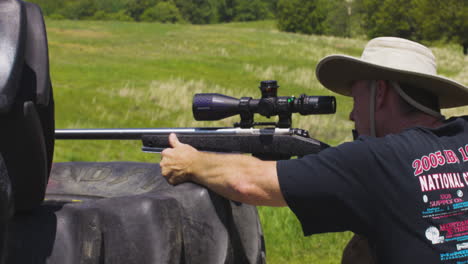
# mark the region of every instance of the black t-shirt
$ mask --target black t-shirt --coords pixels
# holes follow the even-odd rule
[[[277,170],[281,189],[286,201],[301,223],[305,235],[319,233],[350,230],[368,237],[379,263],[468,263],[468,116],[449,119],[444,125],[436,129],[431,129],[419,127],[408,129],[401,133],[380,138],[362,137],[352,142],[324,150],[318,154],[305,156],[301,159],[277,162]]]

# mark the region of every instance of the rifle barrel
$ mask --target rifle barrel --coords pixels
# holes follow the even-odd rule
[[[193,134],[191,135],[201,134],[205,135],[210,134],[222,134],[226,135],[231,134],[231,135],[240,134],[278,134],[291,134],[293,130],[289,129],[270,128],[262,129],[257,129],[249,128],[251,129],[231,128],[213,128],[139,128],[115,129],[59,129],[55,130],[55,139],[68,140],[141,140],[143,135],[169,135],[170,133],[183,134]]]

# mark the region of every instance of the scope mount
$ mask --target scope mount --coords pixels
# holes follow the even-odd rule
[[[241,121],[239,122],[233,123],[234,127],[247,128],[252,128],[258,126],[274,126],[278,128],[291,128],[292,120],[292,115],[291,113],[279,114],[279,118],[278,122],[254,122],[254,117],[253,119],[254,114],[249,112],[243,112],[239,115],[241,116]]]
[[[251,128],[257,126],[274,126],[280,128],[291,128],[292,118],[292,113],[288,110],[287,106],[288,102],[286,101],[283,102],[279,101],[278,114],[279,119],[278,122],[254,122],[254,114],[249,108],[249,103],[252,97],[242,97],[239,102],[239,106],[241,121],[234,123],[235,127],[247,128]],[[277,93],[279,87],[276,80],[268,80],[264,81],[261,81],[259,88],[261,92],[262,96],[262,101],[265,105],[269,102],[273,101],[268,99],[277,98]],[[267,116],[268,118],[271,116]]]

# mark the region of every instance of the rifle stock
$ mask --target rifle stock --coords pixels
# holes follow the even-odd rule
[[[273,160],[288,159],[294,156],[303,156],[309,154],[317,153],[329,145],[309,137],[307,131],[299,129],[262,128],[264,129],[245,128],[162,128],[158,129],[88,129],[56,130],[56,139],[86,139],[103,140],[107,139],[112,140],[142,140],[143,145],[142,150],[146,152],[160,153],[163,149],[170,147],[168,138],[170,133],[175,133],[182,143],[188,144],[201,151],[205,151],[227,153],[249,153],[264,160]]]

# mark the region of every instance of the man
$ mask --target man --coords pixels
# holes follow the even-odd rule
[[[367,237],[371,246],[371,252],[378,263],[455,263],[468,257],[468,203],[465,198],[468,191],[468,116],[444,120],[439,108],[445,108],[468,105],[468,88],[461,84],[437,75],[435,59],[430,50],[415,42],[397,38],[384,37],[371,40],[366,47],[360,59],[342,55],[333,55],[325,58],[318,64],[316,72],[319,81],[327,88],[338,93],[354,97],[354,107],[350,115],[359,136],[356,140],[300,159],[284,161],[261,161],[252,157],[240,155],[224,155],[200,152],[188,145],[179,142],[175,135],[170,136],[171,148],[165,150],[160,164],[164,175],[170,183],[175,184],[187,181],[197,182],[230,199],[254,205],[289,206],[301,222],[305,236],[316,233],[350,230]]]

